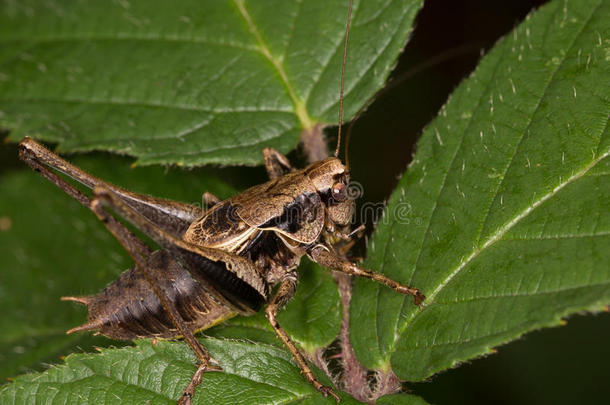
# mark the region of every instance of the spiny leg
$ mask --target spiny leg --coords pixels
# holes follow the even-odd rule
[[[71,164],[32,139],[26,136],[19,144],[19,154],[21,159],[35,170],[41,172],[41,174],[84,205],[88,206],[88,201],[82,200],[83,193],[74,194],[75,187],[68,189],[62,186],[67,182],[60,184],[54,179],[58,176],[48,176],[49,170],[43,171],[43,167],[47,166],[68,176],[91,189],[97,186],[102,186],[112,191],[128,204],[134,207],[150,220],[172,233],[181,235],[188,226],[202,214],[201,208],[193,205],[131,192],[102,180]]]
[[[294,357],[308,382],[312,385],[325,396],[331,395],[338,403],[340,399],[337,394],[332,391],[333,390],[319,382],[313,373],[306,360],[296,345],[284,330],[280,326],[276,318],[278,312],[295,294],[297,283],[296,273],[293,271],[285,275],[281,281],[278,289],[265,310],[265,314],[275,332]]]
[[[30,141],[33,142],[30,138],[27,138],[19,144],[19,152],[20,158],[34,170],[39,173],[48,180],[86,207],[89,208],[90,200],[85,194],[71,185],[49,169],[42,163],[37,154],[36,155],[30,147]],[[45,163],[51,167],[53,167],[49,163]],[[43,159],[42,162],[46,162]]]
[[[289,160],[285,156],[275,149],[271,148],[264,148],[262,152],[266,169],[269,177],[272,180],[276,179],[291,171],[292,167]]]
[[[414,298],[414,304],[419,305],[425,300],[425,296],[417,289],[400,283],[381,274],[372,272],[364,269],[333,253],[323,246],[317,245],[312,248],[308,253],[309,257],[314,261],[324,267],[337,271],[352,275],[371,279],[387,286],[402,294],[412,295]]]
[[[136,263],[137,267],[143,274],[147,280],[174,324],[178,328],[201,362],[191,382],[185,391],[185,398],[191,398],[195,388],[201,380],[201,374],[205,371],[218,370],[219,368],[209,364],[210,355],[188,328],[173,305],[168,302],[165,296],[159,289],[145,266],[146,258],[150,253],[150,249],[122,224],[104,210],[97,199],[91,200],[90,198],[43,165],[37,160],[25,155],[23,160],[34,169],[54,184],[81,203],[91,209],[129,253]],[[87,303],[87,297],[62,297],[62,300]],[[87,329],[87,324],[73,329],[68,332]]]
[[[209,371],[221,371],[221,367],[212,366],[208,364],[201,363],[195,372],[189,383],[185,389],[184,389],[182,397],[177,401],[177,405],[191,405],[195,390],[198,385],[201,384],[202,380],[203,373]]]
[[[175,306],[167,299],[166,295],[157,284],[155,280],[146,267],[146,258],[141,255],[141,253],[133,249],[133,243],[132,238],[138,239],[132,234],[122,225],[116,226],[111,220],[112,216],[102,207],[100,200],[96,198],[91,202],[91,209],[131,256],[136,264],[137,269],[141,271],[161,303],[162,307],[166,310],[172,322],[180,332],[183,337],[200,360],[200,364],[178,403],[181,404],[190,404],[190,400],[194,394],[195,388],[201,383],[202,373],[208,371],[221,371],[220,367],[210,364],[211,357],[209,353],[205,348],[194,336],[192,332],[185,323]]]
[[[197,257],[214,262],[221,262],[225,264],[227,271],[231,269],[240,269],[240,278],[254,289],[260,295],[260,299],[266,301],[268,294],[267,287],[254,264],[250,261],[238,255],[218,249],[196,245],[183,240],[165,231],[155,224],[149,221],[115,195],[112,191],[97,186],[93,191],[97,201],[109,207],[119,215],[126,219],[161,246],[181,258],[186,263],[193,263],[192,257]],[[235,302],[227,299],[220,294],[216,298],[221,300],[223,304],[233,309],[238,313],[250,315],[254,313],[253,309],[246,304],[242,307]]]

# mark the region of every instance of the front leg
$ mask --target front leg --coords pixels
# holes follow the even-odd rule
[[[327,248],[321,245],[316,245],[308,252],[308,256],[315,262],[326,268],[352,275],[371,279],[387,286],[402,294],[413,295],[415,305],[420,305],[426,297],[416,288],[404,285],[381,274],[372,272],[361,268],[358,266],[328,250]]]
[[[271,148],[266,148],[262,151],[266,169],[270,179],[272,180],[280,177],[292,170],[292,167],[289,160],[285,156],[275,149]]]
[[[313,373],[305,358],[296,345],[284,330],[280,326],[276,318],[278,312],[295,294],[297,283],[296,272],[292,271],[284,276],[277,291],[266,308],[265,314],[275,332],[292,354],[308,382],[312,385],[325,396],[331,395],[338,403],[340,399],[337,394],[332,391],[333,390],[319,382]]]
[[[332,248],[339,256],[344,257],[348,253],[358,240],[364,234],[365,226],[361,225],[355,229],[348,233],[343,232],[335,228],[334,223],[327,227],[327,232],[323,235],[327,246],[332,246]]]

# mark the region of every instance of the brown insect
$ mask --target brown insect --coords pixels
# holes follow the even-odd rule
[[[270,181],[253,187],[223,201],[208,193],[203,194],[208,210],[184,203],[134,193],[103,181],[70,164],[32,139],[26,138],[18,145],[21,159],[68,194],[93,211],[133,258],[135,265],[96,295],[77,297],[63,297],[62,300],[80,302],[88,307],[88,322],[66,332],[95,331],[114,339],[161,338],[184,338],[200,360],[200,365],[179,402],[189,403],[203,372],[221,369],[211,363],[209,353],[193,335],[235,315],[252,315],[265,305],[265,314],[275,332],[292,354],[308,381],[325,396],[330,394],[338,401],[337,394],[317,380],[300,350],[278,323],[275,315],[294,296],[298,280],[297,267],[304,254],[320,265],[336,271],[371,279],[386,285],[399,293],[412,295],[417,305],[425,298],[418,290],[399,283],[380,274],[363,269],[347,260],[343,254],[352,245],[350,224],[355,202],[346,194],[350,178],[348,169],[337,156],[318,161],[296,171],[285,156],[273,149],[262,150]],[[153,251],[110,214],[108,208],[129,221],[158,244],[161,249]],[[56,172],[69,176],[92,190],[91,198],[59,176]],[[348,16],[342,73],[339,122],[342,118],[343,82],[349,20]]]

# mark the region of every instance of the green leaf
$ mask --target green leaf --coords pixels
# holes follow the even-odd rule
[[[141,163],[165,162],[182,164],[219,163],[252,163],[260,161],[260,148],[271,145],[286,152],[297,143],[297,133],[318,123],[332,123],[336,118],[340,64],[347,2],[270,2],[182,3],[170,6],[162,2],[64,2],[54,5],[34,2],[3,2],[0,11],[0,39],[5,45],[0,53],[0,127],[8,128],[13,141],[30,134],[59,143],[59,151],[109,150],[136,155]],[[59,302],[59,296],[94,293],[132,264],[124,252],[91,214],[26,168],[27,173],[15,171],[1,175],[0,226],[0,305],[11,309],[0,321],[0,379],[40,366],[41,362],[55,362],[59,355],[108,345],[110,340],[85,334],[65,336],[65,330],[85,321],[84,308]],[[354,114],[384,82],[405,40],[421,0],[405,2],[356,2],[350,41],[350,57],[346,79],[346,117]],[[190,172],[153,168],[129,170],[125,159],[98,156],[75,160],[77,164],[100,177],[137,191],[199,204],[201,191],[211,191],[224,199],[237,190],[216,179],[226,173],[212,170]],[[336,288],[329,275],[318,268],[305,270],[295,300],[279,317],[291,335],[310,353],[332,341],[339,330],[340,310]],[[262,314],[248,319],[239,318],[209,332],[214,335],[277,343]]]
[[[494,347],[536,328],[561,324],[561,318],[580,311],[597,311],[610,302],[610,130],[608,126],[610,111],[610,5],[609,1],[553,1],[532,15],[485,56],[472,76],[461,84],[437,118],[424,133],[411,166],[393,194],[371,242],[367,266],[422,289],[428,298],[419,309],[409,299],[362,280],[357,280],[351,310],[352,342],[359,358],[369,367],[393,370],[400,378],[416,381],[490,351]]]
[[[173,404],[181,395],[196,369],[196,359],[188,347],[180,343],[161,341],[154,345],[149,341],[138,341],[136,347],[117,349],[101,349],[99,354],[72,354],[65,359],[65,365],[55,366],[43,373],[20,376],[13,383],[0,388],[0,403],[10,405],[37,403],[92,404],[128,403]],[[202,383],[196,391],[193,400],[193,404],[271,404],[295,402],[306,404],[335,404],[334,399],[323,397],[302,377],[290,354],[276,347],[262,344],[206,338],[201,340],[222,366],[224,372],[212,372],[204,374]],[[343,393],[342,403],[353,404],[358,403]]]
[[[421,398],[413,395],[395,394],[387,395],[380,398],[376,401],[376,405],[425,405],[428,403]]]
[[[140,163],[173,163],[199,166],[204,163],[251,164],[262,162],[260,151],[265,147],[274,147],[285,153],[295,147],[301,130],[311,130],[317,124],[336,123],[343,43],[348,2],[344,0],[272,1],[182,1],[177,3],[143,0],[120,2],[70,0],[54,3],[29,0],[17,2],[4,1],[0,13],[0,40],[4,45],[0,54],[0,125],[11,130],[10,138],[17,141],[27,134],[58,143],[61,151],[107,150],[136,156]],[[350,117],[381,88],[405,42],[422,0],[368,0],[355,3],[350,38],[350,56],[345,81],[345,116]]]

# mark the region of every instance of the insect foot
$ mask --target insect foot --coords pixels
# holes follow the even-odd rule
[[[194,395],[194,391],[196,387],[200,384],[202,379],[203,373],[213,371],[222,371],[221,367],[214,365],[202,363],[198,368],[187,387],[186,387],[182,396],[177,402],[177,405],[192,405],[192,399]]]
[[[340,397],[329,387],[322,385],[321,387],[317,388],[325,397],[328,397],[328,395],[331,395],[336,401],[338,404],[341,400]]]
[[[396,287],[396,291],[402,294],[408,295],[412,295],[414,299],[414,304],[418,306],[420,306],[425,299],[426,299],[425,295],[421,293],[418,289],[412,288],[411,287],[400,284]]]

